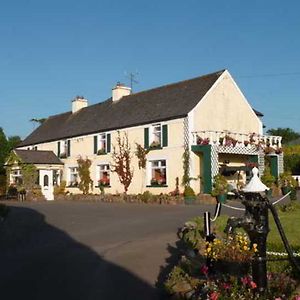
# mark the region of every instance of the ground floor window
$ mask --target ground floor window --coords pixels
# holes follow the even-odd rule
[[[76,167],[70,167],[69,170],[69,186],[72,187],[77,187],[79,183],[79,181],[78,168]]]
[[[19,169],[15,169],[11,171],[10,178],[10,183],[14,185],[22,185],[23,182],[22,177],[21,170]]]
[[[98,173],[99,171],[98,178],[99,178],[98,181],[99,185],[106,186],[110,186],[110,168],[109,164],[102,164],[98,166]]]
[[[157,185],[166,185],[167,183],[166,161],[167,160],[152,160],[154,161],[150,161],[151,175],[151,180],[150,184],[154,186]]]

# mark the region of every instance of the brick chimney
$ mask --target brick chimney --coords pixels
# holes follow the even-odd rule
[[[82,96],[76,96],[72,101],[72,113],[76,113],[77,112],[83,108],[87,107],[88,105],[88,100],[86,99]]]
[[[127,96],[131,94],[131,88],[127,87],[123,84],[119,82],[118,82],[114,88],[112,90],[112,98],[113,102],[120,100],[122,97]]]

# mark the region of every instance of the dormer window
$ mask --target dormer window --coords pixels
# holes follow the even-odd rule
[[[109,153],[111,148],[111,134],[109,133],[101,133],[101,134],[94,136],[94,154],[101,155],[103,155]]]

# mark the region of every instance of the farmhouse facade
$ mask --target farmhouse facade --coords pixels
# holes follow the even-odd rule
[[[247,165],[254,163],[263,171],[265,151],[267,147],[275,150],[270,153],[274,176],[282,172],[281,136],[263,136],[262,114],[253,109],[227,70],[222,71],[137,93],[131,93],[131,89],[118,83],[112,91],[112,97],[103,102],[89,106],[87,100],[82,97],[75,98],[72,102],[72,111],[49,117],[44,123],[30,134],[14,152],[21,157],[30,152],[31,161],[38,166],[42,190],[47,199],[53,199],[52,188],[62,180],[66,180],[68,192],[79,193],[78,187],[79,179],[77,161],[79,157],[88,158],[93,162],[90,169],[95,194],[99,192],[99,182],[104,185],[106,193],[121,193],[124,189],[116,173],[111,170],[113,148],[116,144],[117,135],[127,135],[131,147],[133,176],[128,193],[141,193],[147,190],[154,194],[167,193],[174,191],[177,183],[183,177],[183,152],[189,151],[189,176],[194,179],[189,182],[197,193],[207,193],[211,191],[214,175],[222,171],[233,184],[247,179]],[[134,153],[138,144],[149,150],[145,169],[139,167],[137,158]],[[42,157],[47,152],[56,163],[43,162],[35,163],[34,156]],[[11,168],[16,173],[19,166],[15,165]],[[10,179],[13,184],[15,178],[13,172]]]

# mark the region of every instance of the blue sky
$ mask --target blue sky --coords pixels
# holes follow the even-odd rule
[[[194,77],[225,68],[229,70],[253,107],[265,114],[264,122],[267,127],[290,127],[300,132],[299,114],[300,110],[300,32],[300,1],[253,0],[249,1],[206,1],[194,0],[180,1],[158,0],[146,1],[58,0],[12,0],[0,2],[0,76],[1,106],[0,125],[7,135],[19,135],[23,138],[32,131],[34,125],[28,121],[32,118],[40,118],[70,110],[72,97],[83,94],[91,104],[107,99],[111,94],[111,89],[117,81],[129,83],[123,72],[138,71],[139,83],[133,88],[138,91]]]

